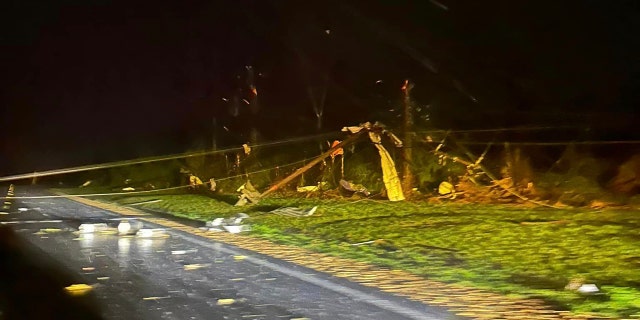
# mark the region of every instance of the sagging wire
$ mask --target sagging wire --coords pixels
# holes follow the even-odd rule
[[[640,144],[640,140],[621,140],[597,141],[594,140],[590,141],[570,141],[548,142],[506,142],[508,141],[500,142],[495,142],[495,144],[505,144],[525,146],[529,145],[534,146],[553,146],[576,145],[610,145],[633,144]],[[459,144],[468,145],[484,145],[492,142],[472,141],[468,141],[466,142],[460,141]]]
[[[476,129],[447,130],[442,129],[440,130],[433,130],[417,131],[414,133],[419,134],[444,133],[444,132],[457,133],[476,133],[487,132],[492,133],[496,132],[523,131],[530,131],[562,129],[584,129],[584,126],[536,126],[534,127],[512,127],[498,128]]]
[[[112,168],[140,164],[158,162],[179,159],[194,157],[217,154],[224,154],[243,151],[243,146],[218,150],[201,151],[164,156],[144,158],[136,160],[129,160],[113,162],[101,164],[90,165],[38,172],[14,175],[10,176],[0,177],[0,182],[20,180],[37,178],[47,176],[66,174]],[[336,133],[327,133],[319,134],[264,143],[251,145],[252,148],[263,148],[323,138],[336,136]]]
[[[102,193],[80,194],[73,194],[57,195],[45,196],[1,197],[0,199],[5,199],[9,198],[18,200],[25,199],[42,199],[59,198],[82,197],[97,197],[108,196],[131,195],[135,195],[155,193],[189,188],[193,188],[193,185],[183,185],[181,186],[172,187],[150,190],[120,192]],[[247,176],[268,171],[280,169],[286,167],[294,166],[308,161],[314,158],[307,158],[294,162],[269,168],[262,169],[241,174],[215,179],[215,181],[223,181],[230,180]],[[200,184],[198,186],[204,186],[209,185],[210,187],[211,181]]]

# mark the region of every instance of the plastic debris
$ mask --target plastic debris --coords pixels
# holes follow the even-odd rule
[[[42,228],[44,229],[40,229],[40,232],[48,233],[52,233],[61,232],[62,230],[63,229],[55,228]]]
[[[215,227],[222,226],[222,223],[223,225],[225,219],[223,218],[217,218],[211,221],[207,221],[206,224],[207,227]]]
[[[167,299],[171,297],[167,296],[152,296],[150,297],[145,297],[142,299],[147,301],[151,300],[155,300],[154,301],[156,300]]]
[[[121,189],[123,190],[121,191],[135,191],[135,188],[131,187],[126,187]]]
[[[195,249],[192,249],[188,250],[175,250],[171,251],[171,254],[174,255],[183,255],[189,253],[195,253],[198,251]]]
[[[596,293],[600,291],[598,287],[594,284],[583,284],[576,290],[581,293],[586,294]]]
[[[314,192],[319,190],[319,186],[305,186],[301,187],[297,187],[297,192],[303,193],[306,192]]]
[[[124,220],[119,223],[117,228],[118,230],[118,234],[123,235],[132,235],[137,233],[143,227],[143,223],[137,220]]]
[[[211,221],[206,222],[206,228],[210,231],[218,232],[221,231],[226,231],[232,233],[237,233],[251,230],[249,225],[242,225],[242,221],[250,217],[247,213],[239,213],[234,216],[227,218],[217,218]]]
[[[444,182],[441,182],[438,188],[438,193],[441,195],[449,195],[455,193],[455,189],[453,185],[450,183],[446,181],[442,181]]]
[[[136,234],[137,237],[142,238],[165,238],[169,236],[166,230],[164,229],[140,229]]]
[[[209,265],[207,264],[187,264],[189,265],[184,265],[184,270],[188,271],[195,270],[206,267]]]
[[[88,224],[80,224],[79,229],[80,233],[92,233],[101,232],[106,230],[110,227],[105,223],[90,223]]]
[[[307,186],[297,187],[297,192],[303,193],[304,192],[315,192],[320,190],[328,183],[323,181],[324,182],[319,182],[318,185],[312,186]]]
[[[356,193],[360,193],[366,196],[370,196],[370,192],[363,186],[358,184],[353,184],[350,182],[343,179],[339,181],[339,183],[341,187],[345,190],[349,192]]]
[[[93,287],[86,284],[73,284],[64,288],[67,293],[73,296],[79,296],[83,295],[87,293],[93,289]]]
[[[230,233],[238,233],[251,230],[250,226],[244,225],[224,225],[223,228]]]
[[[308,210],[303,209],[295,207],[284,207],[273,210],[270,212],[272,213],[280,215],[298,217],[303,217],[310,216],[314,214],[318,207],[319,206],[314,206],[314,207]]]
[[[217,304],[220,305],[230,305],[234,303],[235,303],[235,299],[229,298],[227,299],[218,299]]]

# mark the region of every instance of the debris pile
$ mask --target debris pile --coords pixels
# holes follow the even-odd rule
[[[239,213],[234,216],[229,218],[217,218],[211,221],[206,222],[205,229],[209,231],[218,232],[226,231],[230,233],[238,233],[248,231],[252,230],[251,229],[250,225],[244,224],[242,222],[250,216],[245,213]]]

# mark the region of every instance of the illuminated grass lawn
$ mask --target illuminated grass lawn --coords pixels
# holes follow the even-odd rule
[[[577,312],[600,312],[608,315],[640,318],[640,211],[597,211],[542,209],[528,209],[502,206],[434,205],[407,202],[327,200],[274,197],[262,200],[260,204],[248,207],[233,207],[234,196],[219,200],[193,194],[119,198],[117,202],[127,204],[156,199],[163,200],[135,206],[205,221],[217,217],[226,217],[239,212],[246,212],[251,216],[252,234],[277,242],[304,247],[313,250],[366,261],[378,265],[406,270],[432,279],[488,289],[505,294],[542,298],[559,307]],[[320,206],[313,216],[300,218],[275,215],[267,212],[282,206],[296,206],[310,208],[316,205]],[[593,296],[582,296],[564,288],[572,279],[597,284],[605,294]]]

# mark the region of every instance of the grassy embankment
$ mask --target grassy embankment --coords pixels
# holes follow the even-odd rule
[[[376,201],[364,199],[360,201],[273,197],[262,200],[259,205],[248,207],[233,207],[234,196],[216,200],[205,196],[193,194],[153,195],[123,197],[110,199],[123,205],[157,199],[162,201],[138,205],[138,207],[171,213],[175,215],[205,221],[217,217],[227,217],[239,212],[247,212],[251,217],[252,235],[281,243],[303,247],[312,250],[365,261],[382,266],[406,270],[431,279],[461,284],[519,296],[543,298],[561,308],[578,312],[597,312],[613,316],[640,318],[640,212],[611,210],[601,211],[540,208],[536,209],[485,205],[480,206],[434,205],[423,203]],[[311,217],[295,218],[266,213],[283,205],[309,208],[319,204],[317,212]],[[605,294],[597,297],[586,297],[564,289],[571,280],[597,284]],[[374,240],[367,244],[353,245]]]

